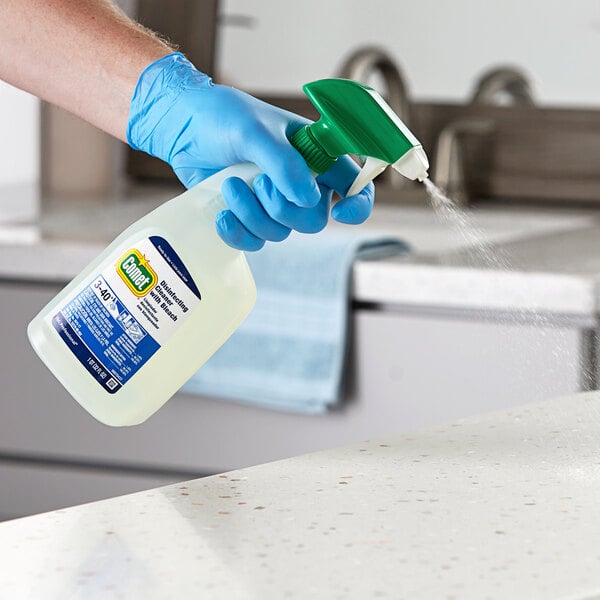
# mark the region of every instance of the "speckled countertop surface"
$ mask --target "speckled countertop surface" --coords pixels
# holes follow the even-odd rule
[[[477,417],[408,435],[311,454],[176,485],[0,524],[0,588],[2,597],[14,599],[116,598],[173,599],[189,598],[234,599],[334,598],[453,599],[591,599],[600,595],[600,393],[587,393]]]

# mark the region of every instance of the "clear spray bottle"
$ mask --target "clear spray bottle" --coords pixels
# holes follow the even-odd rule
[[[247,163],[229,167],[147,214],[124,231],[33,319],[28,327],[28,337],[38,355],[68,391],[95,418],[111,427],[142,423],[157,410],[213,355],[252,310],[256,295],[255,284],[243,253],[227,246],[217,235],[214,225],[216,215],[225,208],[220,189],[225,178],[236,176],[250,184],[259,171],[255,165]],[[425,179],[429,163],[421,145],[375,90],[350,80],[328,79],[308,84],[303,88],[322,116],[317,122],[301,129],[290,140],[316,175],[327,170],[339,156],[349,153],[368,157],[348,194],[357,193],[389,164],[411,179]]]

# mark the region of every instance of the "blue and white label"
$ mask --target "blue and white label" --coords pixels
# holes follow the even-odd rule
[[[154,236],[139,241],[122,253],[59,308],[52,318],[52,325],[60,337],[88,372],[108,393],[115,393],[137,373],[182,324],[201,300],[201,295],[189,272],[172,247],[164,238]]]

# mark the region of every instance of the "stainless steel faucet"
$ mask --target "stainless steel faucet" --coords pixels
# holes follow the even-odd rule
[[[437,185],[445,190],[448,195],[458,204],[465,205],[469,203],[469,197],[465,179],[465,171],[463,145],[463,139],[468,135],[474,134],[479,135],[489,134],[495,129],[492,119],[469,117],[450,122],[439,134],[432,176]],[[485,72],[476,83],[470,104],[475,105],[502,106],[532,106],[534,102],[528,79],[520,70],[510,67],[498,67]]]
[[[411,115],[410,104],[406,87],[401,71],[389,54],[379,48],[367,46],[357,49],[345,60],[340,69],[339,76],[368,84],[370,79],[373,75],[378,74],[382,77],[388,92],[383,94],[391,108],[411,130]],[[383,175],[389,182],[392,187],[397,188],[405,187],[410,184],[409,180],[389,168]]]
[[[534,100],[529,81],[525,75],[519,69],[512,67],[498,67],[485,72],[476,83],[472,97],[471,103],[481,105],[508,106],[533,106]]]

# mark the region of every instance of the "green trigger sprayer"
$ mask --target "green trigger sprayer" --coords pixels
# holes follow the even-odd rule
[[[303,128],[294,134],[290,141],[302,155],[311,169],[318,174],[325,172],[334,163],[338,156],[352,154],[367,157],[363,167],[346,195],[358,193],[390,164],[400,173],[410,179],[423,181],[428,175],[429,162],[421,144],[377,92],[364,84],[344,79],[324,79],[304,85],[303,89],[322,117],[316,122]]]

